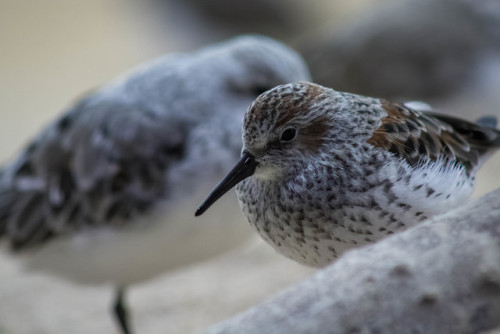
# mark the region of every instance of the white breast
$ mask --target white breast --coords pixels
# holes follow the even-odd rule
[[[36,251],[28,251],[21,256],[27,268],[49,272],[80,283],[91,284],[100,284],[111,283],[115,285],[125,285],[149,279],[165,271],[203,261],[241,245],[253,234],[237,204],[234,193],[224,197],[201,219],[194,218],[194,210],[207,191],[201,191],[198,196],[194,196],[187,200],[170,203],[136,224],[119,230],[107,228],[93,228],[68,237],[51,240]]]

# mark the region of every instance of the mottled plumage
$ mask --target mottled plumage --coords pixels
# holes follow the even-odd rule
[[[0,174],[0,238],[32,269],[39,269],[84,283],[107,283],[123,286],[149,279],[164,271],[207,259],[239,245],[250,236],[244,224],[238,224],[240,213],[224,210],[213,215],[207,225],[193,219],[189,209],[210,187],[210,180],[220,177],[239,155],[241,144],[240,128],[246,107],[261,93],[279,84],[308,78],[307,68],[296,53],[280,43],[264,37],[245,36],[186,55],[169,55],[140,66],[81,100],[50,125],[26,147],[12,163],[5,166]],[[120,303],[123,290],[119,289],[118,298]],[[220,220],[221,212],[230,215]]]
[[[491,144],[498,138],[498,132],[494,129],[488,128],[449,116],[428,112],[423,113],[413,110],[401,103],[386,101],[380,101],[388,115],[381,119],[382,124],[367,142],[372,145],[388,151],[404,159],[412,166],[417,166],[422,160],[431,161],[445,161],[456,162],[465,168],[468,173],[478,166],[480,157],[491,149]]]
[[[369,243],[460,205],[470,197],[474,184],[476,170],[493,151],[500,148],[500,132],[489,125],[497,124],[490,118],[483,118],[479,125],[449,116],[413,109],[408,105],[336,91],[306,82],[279,86],[260,95],[247,111],[244,121],[242,159],[200,206],[196,214],[200,215],[216,200],[234,185],[243,211],[251,224],[268,243],[285,256],[307,265],[324,266],[350,248]]]

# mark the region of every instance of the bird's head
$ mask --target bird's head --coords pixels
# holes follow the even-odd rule
[[[248,177],[252,176],[263,179],[278,178],[293,169],[300,168],[303,162],[309,159],[319,158],[324,150],[325,144],[329,143],[332,135],[335,139],[338,134],[331,133],[335,130],[335,122],[341,120],[338,115],[343,115],[342,108],[345,102],[342,96],[333,90],[314,84],[306,82],[300,82],[278,86],[260,95],[252,104],[245,115],[243,127],[243,146],[241,158],[230,173],[217,186],[197,210],[196,215],[200,215],[214,202],[234,186]]]
[[[320,153],[323,146],[328,140],[328,133],[331,129],[330,116],[327,110],[331,91],[321,86],[305,82],[282,85],[266,92],[258,97],[250,107],[245,115],[243,127],[243,142],[242,157],[249,157],[255,161],[255,177],[264,178],[279,177],[288,169],[294,167],[302,160],[311,158]]]

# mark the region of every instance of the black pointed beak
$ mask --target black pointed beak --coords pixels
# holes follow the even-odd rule
[[[216,186],[204,201],[200,205],[196,211],[194,216],[199,216],[203,214],[211,205],[232,188],[237,184],[248,177],[254,174],[257,164],[254,156],[246,151],[244,151],[240,159],[237,163],[225,178],[220,182]]]

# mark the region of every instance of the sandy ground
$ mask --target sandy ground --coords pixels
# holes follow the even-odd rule
[[[137,333],[196,333],[209,325],[226,318],[262,301],[274,293],[312,274],[315,270],[301,266],[279,256],[268,246],[256,239],[241,249],[201,265],[170,273],[152,281],[129,289],[128,302],[133,314],[133,323]],[[4,256],[0,258],[0,334],[62,334],[115,333],[115,328],[109,313],[112,291],[111,287],[82,287],[38,273],[26,273],[12,260]]]
[[[15,153],[26,140],[32,136],[72,100],[83,92],[109,79],[129,67],[163,52],[178,49],[179,36],[172,44],[156,44],[158,35],[143,17],[140,25],[132,21],[139,20],[130,2],[115,0],[94,0],[75,2],[62,0],[36,1],[0,0],[0,139],[0,161],[5,161]],[[206,263],[167,274],[130,290],[129,300],[137,333],[193,333],[265,299],[274,293],[310,275],[314,271],[276,255],[270,247],[257,240],[243,249]],[[115,333],[116,329],[108,313],[112,291],[110,287],[82,287],[38,273],[25,273],[14,260],[0,254],[0,334]],[[497,102],[481,105],[483,91],[474,100],[466,95],[457,98],[455,104],[447,104],[448,110],[459,110],[459,114],[472,118],[485,113],[500,115]],[[485,166],[478,177],[478,195],[500,186],[500,153]],[[175,36],[174,31],[168,31],[165,38]]]

